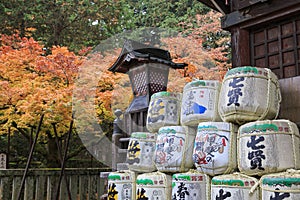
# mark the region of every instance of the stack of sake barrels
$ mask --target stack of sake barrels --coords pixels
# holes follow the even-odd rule
[[[195,80],[185,85],[182,94],[167,92],[160,92],[152,95],[147,116],[147,128],[149,132],[132,132],[128,148],[127,159],[129,170],[110,173],[108,180],[109,184],[108,193],[110,199],[158,199],[183,200],[193,199],[197,200],[240,199],[258,200],[263,199],[280,199],[288,197],[295,200],[300,200],[300,174],[297,170],[300,166],[300,149],[299,132],[296,125],[292,121],[277,118],[281,99],[278,79],[269,69],[252,67],[238,67],[228,71],[222,83],[211,80]]]

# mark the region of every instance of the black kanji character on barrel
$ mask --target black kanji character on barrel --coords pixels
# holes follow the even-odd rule
[[[251,148],[254,151],[248,152],[248,158],[250,161],[250,165],[251,165],[250,169],[254,169],[258,168],[260,170],[264,170],[264,168],[262,166],[262,160],[266,159],[266,158],[262,149],[266,148],[265,147],[265,145],[258,145],[258,143],[262,142],[266,139],[262,136],[259,136],[256,140],[256,138],[258,136],[254,135],[250,137],[250,141],[247,142],[247,147]]]
[[[230,102],[226,105],[229,106],[233,104],[236,106],[240,106],[239,99],[240,96],[243,96],[242,90],[241,88],[245,85],[239,82],[244,81],[244,77],[239,77],[241,78],[233,78],[233,80],[229,83],[229,87],[230,87],[234,89],[229,90],[227,96],[229,97],[228,101]],[[239,83],[241,84],[238,84]]]
[[[188,190],[184,183],[182,181],[178,187],[177,195],[179,198],[179,200],[185,200],[186,194],[188,197],[189,193]]]
[[[231,193],[230,192],[226,192],[224,195],[224,191],[225,190],[221,189],[219,191],[219,195],[218,197],[217,195],[215,200],[223,200],[229,197],[231,197]]]
[[[280,194],[280,192],[275,192],[274,198],[273,195],[270,196],[270,200],[282,200],[286,198],[290,197],[290,193],[286,193]],[[277,187],[275,190],[279,190]]]

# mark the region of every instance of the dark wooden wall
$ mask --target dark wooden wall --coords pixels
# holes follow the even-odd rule
[[[279,118],[284,119],[288,119],[296,123],[300,126],[300,0],[227,0],[198,0],[201,2],[222,13],[221,25],[223,29],[228,30],[231,34],[232,56],[232,66],[236,67],[248,65],[252,66],[269,68],[279,77],[282,95],[282,100]]]
[[[298,76],[298,60],[294,59],[295,58],[299,57],[299,49],[298,51],[300,36],[299,37],[300,27],[298,18],[300,14],[300,0],[285,0],[287,1],[273,0],[256,1],[242,0],[232,0],[230,6],[230,13],[226,14],[222,19],[222,28],[231,32],[232,38],[232,63],[233,67],[245,65],[253,65],[261,67],[270,67],[272,63],[277,65],[272,70],[281,78]],[[284,37],[291,37],[290,42],[292,39],[294,43],[293,46],[295,52],[289,54],[284,54],[284,52],[279,52],[281,57],[274,57],[269,58],[268,55],[272,49],[270,49],[270,43],[273,38],[268,38],[274,29],[277,29],[276,34],[278,51],[283,50],[285,44],[282,44]],[[283,60],[285,56],[289,56],[289,60],[293,59],[295,66],[291,67]],[[260,53],[265,55],[264,59],[259,59]],[[285,67],[289,67],[290,68],[282,69]]]

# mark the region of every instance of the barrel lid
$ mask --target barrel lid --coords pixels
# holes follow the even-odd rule
[[[161,134],[174,134],[178,133],[185,134],[191,134],[195,135],[196,134],[196,130],[191,127],[185,126],[166,126],[159,128],[158,132],[159,136]]]
[[[258,180],[256,178],[252,177],[239,173],[235,173],[233,174],[221,175],[213,177],[211,181],[212,185],[221,185],[234,186],[247,187],[251,187],[251,188],[257,185],[258,184]]]
[[[123,170],[125,171],[116,172],[112,172],[108,175],[108,179],[109,181],[126,182],[130,182],[134,181],[136,176],[134,172],[127,170]]]
[[[156,138],[157,134],[149,132],[133,132],[130,137],[132,139],[145,139],[156,140]]]
[[[205,131],[221,131],[219,130],[226,131],[231,131],[237,132],[237,126],[231,123],[227,122],[200,122],[198,125],[197,130],[198,132]]]
[[[174,179],[171,181],[191,181],[204,182],[208,179],[206,174],[202,173],[194,173],[189,172],[185,173],[177,173],[172,175],[172,179]]]
[[[186,90],[191,88],[212,87],[218,87],[220,84],[220,82],[216,80],[194,80],[190,82],[185,85],[183,90]]]
[[[152,186],[161,186],[166,187],[171,186],[171,176],[161,172],[154,172],[150,173],[147,173],[141,174],[137,176],[136,183],[137,185]]]
[[[272,186],[273,185],[281,185],[285,186],[290,187],[293,185],[300,185],[300,171],[298,170],[290,169],[285,172],[276,173],[272,174],[268,174],[261,177],[261,184],[264,185]]]
[[[267,68],[263,68],[250,66],[243,66],[239,67],[233,68],[229,70],[228,69],[227,74],[226,72],[224,80],[225,79],[232,76],[236,77],[237,76],[246,76],[267,77],[272,79],[273,80],[278,80],[278,78],[275,74],[275,73],[271,71],[271,70]]]
[[[238,74],[247,74],[251,73],[255,74],[259,74],[259,69],[263,70],[261,71],[267,71],[263,68],[259,68],[250,66],[241,66],[243,67],[239,67],[233,68],[227,71],[226,75],[224,76],[228,76]]]
[[[264,120],[252,122],[247,123],[239,127],[239,134],[243,134],[260,133],[268,134],[275,133],[282,133],[299,135],[299,131],[296,124],[288,120],[281,119],[277,120]]]
[[[154,98],[159,98],[166,97],[175,98],[179,100],[181,99],[181,94],[179,93],[164,91],[159,92],[155,93],[151,96],[151,100],[156,99]]]

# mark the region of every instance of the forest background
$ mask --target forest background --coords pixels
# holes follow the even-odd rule
[[[21,0],[7,1],[0,0],[0,7],[0,80],[0,151],[8,154],[9,168],[24,168],[42,114],[43,119],[40,133],[33,156],[32,167],[60,167],[58,142],[61,149],[65,147],[69,128],[72,132],[69,148],[66,167],[100,167],[105,165],[99,160],[94,158],[86,149],[86,145],[82,144],[75,125],[70,129],[72,114],[72,94],[79,69],[88,59],[88,55],[103,41],[111,37],[129,30],[142,29],[148,27],[174,30],[178,33],[175,37],[166,38],[162,41],[175,62],[184,62],[189,65],[183,70],[171,71],[168,88],[170,91],[181,90],[185,83],[190,81],[194,78],[221,80],[224,74],[230,67],[230,37],[229,33],[221,29],[220,20],[221,15],[195,0],[172,0],[168,1],[158,0],[154,1],[134,0],[127,1],[123,0],[54,0],[50,1],[40,0],[25,1]],[[113,74],[107,70],[113,62],[117,59],[120,48],[109,54],[97,53],[97,59],[89,59],[90,64],[94,65],[103,72],[97,84],[95,99],[95,107],[99,123],[105,136],[111,138],[113,121],[115,117],[113,113],[116,108],[124,110],[129,104],[132,92],[129,85],[123,81],[125,74]],[[96,140],[88,145],[98,145]],[[178,82],[179,78],[182,82],[178,88]]]

